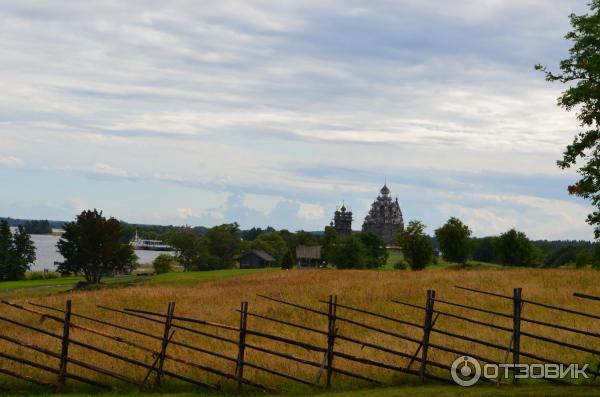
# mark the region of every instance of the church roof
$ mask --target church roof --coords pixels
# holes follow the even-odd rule
[[[387,195],[391,192],[390,191],[386,184],[384,184],[384,185],[380,191],[381,194],[383,195]]]

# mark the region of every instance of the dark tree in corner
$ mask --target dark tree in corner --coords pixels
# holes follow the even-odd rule
[[[589,4],[591,13],[580,15],[570,14],[570,22],[573,30],[564,37],[574,43],[570,51],[570,57],[560,62],[561,73],[555,74],[540,65],[536,65],[536,69],[544,72],[547,80],[552,82],[557,81],[571,85],[558,99],[558,105],[569,111],[577,107],[578,112],[577,116],[584,130],[577,135],[574,140],[566,149],[563,155],[563,159],[558,162],[559,167],[565,169],[575,165],[579,161],[583,162],[577,172],[582,176],[575,184],[569,187],[570,193],[590,200],[597,210],[588,216],[587,222],[595,227],[595,237],[600,239],[600,0],[594,0]]]
[[[95,284],[99,283],[103,275],[116,271],[129,271],[134,268],[136,259],[132,245],[120,243],[122,230],[120,222],[113,218],[107,219],[103,217],[102,212],[87,210],[78,215],[76,221],[64,225],[65,232],[57,244],[58,250],[66,260],[59,266],[58,271],[62,273],[83,273],[88,283]]]

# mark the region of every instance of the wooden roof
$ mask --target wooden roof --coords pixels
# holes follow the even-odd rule
[[[305,246],[301,245],[296,247],[296,257],[300,259],[321,259],[321,246]]]
[[[261,259],[268,262],[275,262],[276,260],[269,254],[263,250],[254,249],[250,251],[249,251],[241,256],[240,258],[242,258],[251,254],[253,254],[257,256]]]

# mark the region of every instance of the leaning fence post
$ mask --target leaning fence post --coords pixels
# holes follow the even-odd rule
[[[327,364],[326,385],[327,389],[331,387],[331,380],[333,372],[334,349],[336,328],[337,296],[330,295],[328,305],[328,326],[327,349]]]
[[[71,313],[72,301],[67,299],[66,305],[65,316],[63,326],[63,330],[62,343],[58,384],[59,382],[59,387],[64,387],[66,382],[68,355],[69,343],[70,325]]]
[[[167,347],[169,343],[170,337],[169,335],[171,327],[174,312],[175,308],[175,302],[169,302],[168,307],[163,336],[157,371],[156,384],[155,382],[156,387],[160,387],[161,380],[163,371],[164,362],[166,357],[166,353]]]
[[[236,371],[237,393],[239,394],[241,391],[243,380],[243,374],[245,354],[245,349],[246,345],[245,341],[246,337],[247,322],[248,310],[248,302],[241,302],[240,321],[239,334],[238,349],[238,353]]]
[[[435,290],[427,290],[427,297],[425,314],[423,332],[422,349],[421,362],[419,371],[419,375],[421,382],[424,382],[425,378],[426,367],[430,335],[432,326],[433,310],[435,295]]]
[[[520,361],[520,337],[521,317],[522,301],[521,297],[522,293],[522,288],[515,288],[513,292],[513,363],[514,367],[513,374],[513,382],[515,385],[518,381],[517,375],[519,374],[518,365]]]

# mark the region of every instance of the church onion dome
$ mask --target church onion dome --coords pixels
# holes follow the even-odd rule
[[[388,187],[386,186],[388,185],[384,185],[380,191],[380,193],[384,196],[385,196],[389,195],[390,191]]]
[[[341,211],[344,212],[346,211],[346,208],[344,204],[341,208]]]

